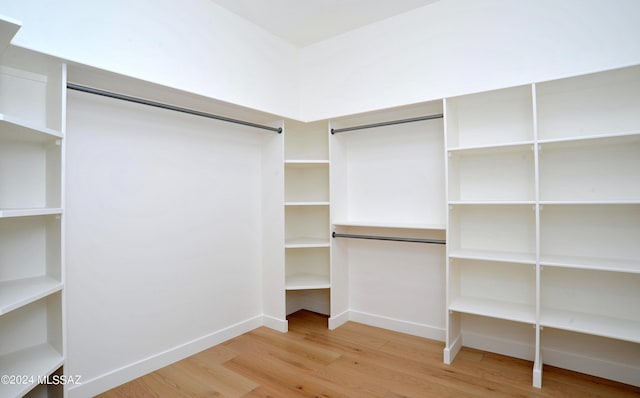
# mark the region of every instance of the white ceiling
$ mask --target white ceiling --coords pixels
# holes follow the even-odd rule
[[[219,5],[298,47],[303,47],[360,27],[436,2],[437,0],[211,0]]]

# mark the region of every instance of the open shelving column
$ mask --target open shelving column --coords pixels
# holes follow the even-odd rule
[[[329,154],[326,122],[306,123],[286,121],[284,134],[285,216],[285,266],[287,306],[287,314],[302,308],[329,315],[330,307],[329,291],[331,287],[330,276],[330,253],[329,230],[330,199],[329,184]]]
[[[629,383],[638,382],[638,343],[640,339],[640,314],[630,303],[640,301],[640,250],[637,245],[640,236],[640,131],[640,67],[624,69],[446,99],[448,180],[447,333],[444,361],[450,364],[463,344],[533,361],[533,385],[542,386],[543,353],[549,363]],[[581,364],[580,355],[593,360],[587,365]],[[491,338],[478,338],[488,330],[493,330]],[[511,344],[490,343],[500,338]],[[615,366],[601,366],[606,362],[619,364]]]
[[[0,65],[0,251],[0,350],[0,375],[28,376],[26,383],[0,384],[0,395],[6,397],[59,395],[61,388],[38,383],[40,379],[62,371],[65,356],[64,339],[64,200],[63,196],[66,65],[44,56],[10,46],[9,42],[19,27],[17,22],[0,18],[0,46],[2,51]]]

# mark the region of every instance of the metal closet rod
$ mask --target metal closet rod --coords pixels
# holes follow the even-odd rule
[[[422,116],[419,117],[404,119],[390,121],[370,124],[336,129],[331,128],[331,134],[341,133],[344,132],[358,130],[371,128],[382,127],[392,125],[408,123],[429,120],[438,119],[443,118],[443,114],[436,114],[432,115]]]
[[[282,127],[277,127],[279,128],[254,123],[209,113],[195,110],[162,103],[139,98],[99,89],[68,82],[66,87],[69,89],[126,101],[150,106],[207,118],[228,122],[255,128],[277,132],[278,134],[282,133]]]
[[[430,239],[409,238],[395,237],[378,236],[366,235],[344,234],[333,232],[332,235],[333,238],[350,238],[361,239],[374,240],[393,241],[408,242],[417,243],[440,244],[446,244],[446,240]]]

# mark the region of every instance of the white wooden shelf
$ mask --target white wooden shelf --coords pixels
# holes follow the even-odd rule
[[[527,253],[505,252],[489,250],[459,249],[450,249],[449,254],[450,258],[490,261],[516,263],[535,265],[536,261],[535,253]]]
[[[37,383],[38,376],[45,376],[50,374],[63,365],[63,356],[49,344],[45,343],[14,352],[6,355],[0,356],[0,374],[5,375],[25,375],[34,376],[34,384],[0,384],[0,396],[5,397],[21,397],[34,387]]]
[[[640,343],[640,321],[631,320],[577,312],[546,308],[542,308],[540,323],[542,326],[589,334],[594,335],[633,342]]]
[[[287,201],[286,203],[285,201],[285,206],[329,206],[330,203],[326,201]]]
[[[534,140],[527,140],[525,141],[521,141],[493,144],[472,146],[456,147],[451,147],[446,150],[451,154],[466,155],[474,155],[500,153],[517,151],[522,150],[533,150]]]
[[[548,205],[607,205],[635,205],[640,204],[640,200],[632,199],[622,199],[618,200],[612,199],[614,200],[541,200],[538,202],[541,206]]]
[[[540,264],[543,266],[581,269],[599,271],[606,271],[628,273],[640,273],[640,259],[630,260],[632,259],[620,259],[602,258],[588,257],[572,256],[550,255],[545,255],[540,257]]]
[[[311,238],[301,237],[297,238],[289,239],[285,241],[285,248],[316,248],[329,247],[330,243],[329,239]]]
[[[331,287],[330,280],[328,275],[321,275],[309,273],[298,273],[291,275],[287,276],[286,281],[286,290],[300,290],[323,289],[327,289]]]
[[[537,201],[531,200],[454,200],[447,203],[450,205],[535,205]]]
[[[291,159],[289,160],[285,160],[285,164],[298,165],[320,165],[324,164],[328,165],[329,164],[329,160],[323,160],[301,159]]]
[[[62,133],[53,129],[37,125],[31,122],[0,113],[0,137],[18,140],[24,140],[42,142],[53,139],[59,139],[63,138]]]
[[[35,216],[52,215],[62,214],[62,208],[30,208],[26,209],[0,209],[0,218],[23,217]]]
[[[536,323],[535,314],[535,306],[517,303],[479,298],[465,297],[458,297],[449,305],[449,310],[462,313],[478,315],[500,319],[532,324]]]
[[[0,315],[2,315],[54,293],[62,290],[63,285],[59,280],[46,276],[42,276],[9,281],[0,282]]]
[[[444,231],[447,227],[442,224],[430,224],[391,222],[365,221],[357,221],[337,220],[332,223],[334,227],[366,227],[375,228],[398,229],[408,229],[431,230]]]
[[[611,139],[629,137],[640,136],[640,130],[633,130],[629,131],[612,132],[599,134],[586,135],[582,135],[567,137],[552,138],[546,139],[541,139],[536,142],[541,145],[548,144],[552,144],[559,143],[557,144],[568,143],[578,143],[582,141],[586,142],[594,140],[607,139]]]

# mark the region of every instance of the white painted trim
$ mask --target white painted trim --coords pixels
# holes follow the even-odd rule
[[[288,332],[288,321],[285,319],[280,319],[267,315],[263,315],[263,326],[273,329],[280,332]]]
[[[539,363],[534,363],[533,371],[532,376],[532,383],[533,387],[540,388],[542,387],[542,360],[540,360]]]
[[[350,320],[349,317],[349,310],[347,310],[335,316],[329,318],[328,322],[328,326],[329,330],[333,330],[339,327],[345,323]]]
[[[640,373],[640,366],[618,362],[607,361],[600,358],[581,355],[572,352],[546,348],[542,348],[542,356],[544,359],[544,363],[561,368],[592,375],[640,387],[640,380],[638,376]]]
[[[369,325],[416,336],[441,341],[445,341],[445,329],[419,323],[397,319],[359,311],[349,310],[349,320]]]
[[[445,364],[450,365],[453,361],[462,347],[461,335],[458,335],[454,341],[451,345],[451,347],[445,347],[443,354],[443,360]]]
[[[82,384],[69,389],[68,394],[69,398],[78,398],[98,395],[103,392],[180,360],[257,328],[263,325],[263,315],[259,315],[229,326],[212,333],[130,364],[89,380],[84,380]]]
[[[535,349],[533,339],[530,344],[513,340],[508,340],[492,336],[462,331],[462,346],[469,347],[481,350],[508,356],[530,361],[534,361],[534,351]]]

